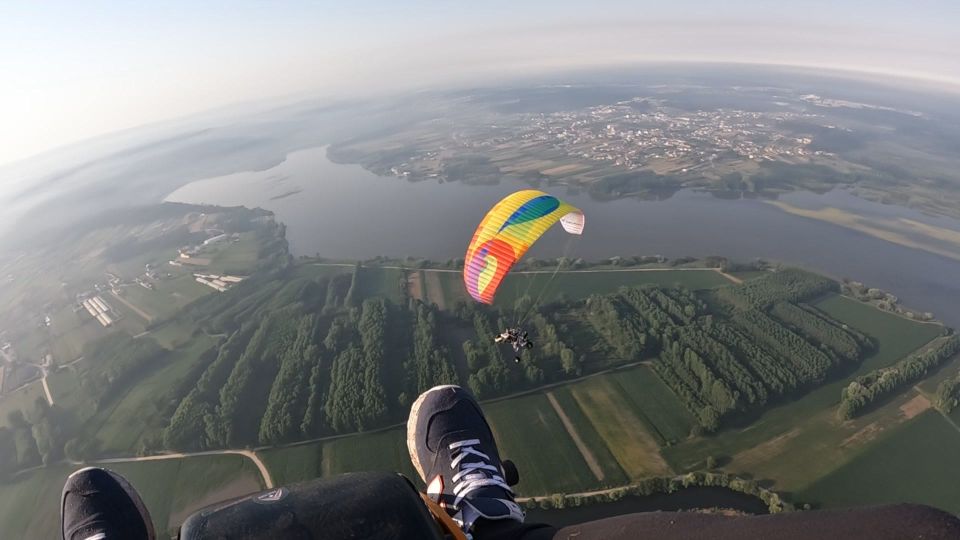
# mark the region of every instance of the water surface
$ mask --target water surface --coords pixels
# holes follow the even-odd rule
[[[743,261],[761,257],[807,268],[838,278],[847,277],[893,292],[909,307],[930,311],[952,326],[960,326],[960,261],[882,240],[839,225],[789,214],[759,199],[722,199],[707,193],[685,190],[663,201],[620,200],[599,202],[584,194],[566,193],[564,188],[546,189],[580,207],[586,215],[585,235],[576,244],[574,256],[592,259],[621,255],[663,255],[668,257],[720,255]],[[319,255],[331,258],[364,259],[380,255],[399,257],[414,256],[442,260],[462,256],[478,221],[497,200],[525,185],[507,181],[489,187],[427,181],[414,183],[391,177],[379,177],[355,165],[330,163],[323,146],[291,153],[283,163],[268,170],[245,172],[196,181],[167,196],[170,201],[261,207],[271,210],[287,225],[287,234],[293,254]],[[791,205],[807,208],[835,207],[866,216],[888,219],[904,218],[960,231],[958,220],[930,217],[910,209],[869,202],[838,190],[826,194],[792,193],[780,198]],[[558,227],[531,249],[530,256],[560,256],[567,242]]]

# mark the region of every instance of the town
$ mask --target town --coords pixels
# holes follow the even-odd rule
[[[813,136],[794,134],[783,126],[792,123],[824,123],[821,116],[784,105],[780,111],[752,111],[724,108],[708,110],[684,111],[668,106],[661,100],[637,97],[626,101],[576,110],[548,113],[499,116],[483,127],[453,128],[450,138],[432,147],[421,147],[401,163],[376,172],[410,179],[442,177],[459,154],[467,152],[489,156],[504,172],[529,170],[526,163],[516,163],[508,154],[522,148],[528,156],[531,149],[549,148],[550,160],[537,170],[546,177],[557,178],[579,175],[601,166],[627,171],[647,168],[659,173],[686,173],[698,169],[708,169],[724,161],[805,163],[816,157],[830,157],[832,153],[812,147]]]

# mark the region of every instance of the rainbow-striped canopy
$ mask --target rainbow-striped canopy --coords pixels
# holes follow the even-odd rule
[[[584,215],[579,209],[546,193],[536,190],[523,190],[507,196],[493,207],[483,219],[476,230],[466,252],[463,278],[468,292],[474,299],[482,303],[491,304],[497,289],[509,270],[544,233],[559,220],[567,233],[581,235],[584,227]]]

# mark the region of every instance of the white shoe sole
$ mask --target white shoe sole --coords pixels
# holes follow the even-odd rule
[[[435,391],[439,391],[450,388],[459,388],[459,385],[438,385],[424,392],[416,399],[411,408],[407,424],[407,435],[406,439],[409,456],[413,465],[423,482],[427,484],[426,471],[422,469],[421,460],[417,452],[416,428],[422,404],[427,396]]]

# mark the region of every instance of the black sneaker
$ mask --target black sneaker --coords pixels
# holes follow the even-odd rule
[[[148,512],[141,498],[130,484],[121,475],[105,469],[94,467],[89,467],[77,471],[69,476],[63,489],[61,501],[61,523],[63,540],[155,540],[155,532]]]
[[[462,527],[468,533],[478,520],[512,520],[522,523],[525,515],[514,500],[513,492],[505,479],[506,475],[491,431],[475,398],[462,388],[453,384],[435,387],[421,394],[412,406],[407,426],[407,444],[412,463],[427,486],[427,494],[440,502]]]

